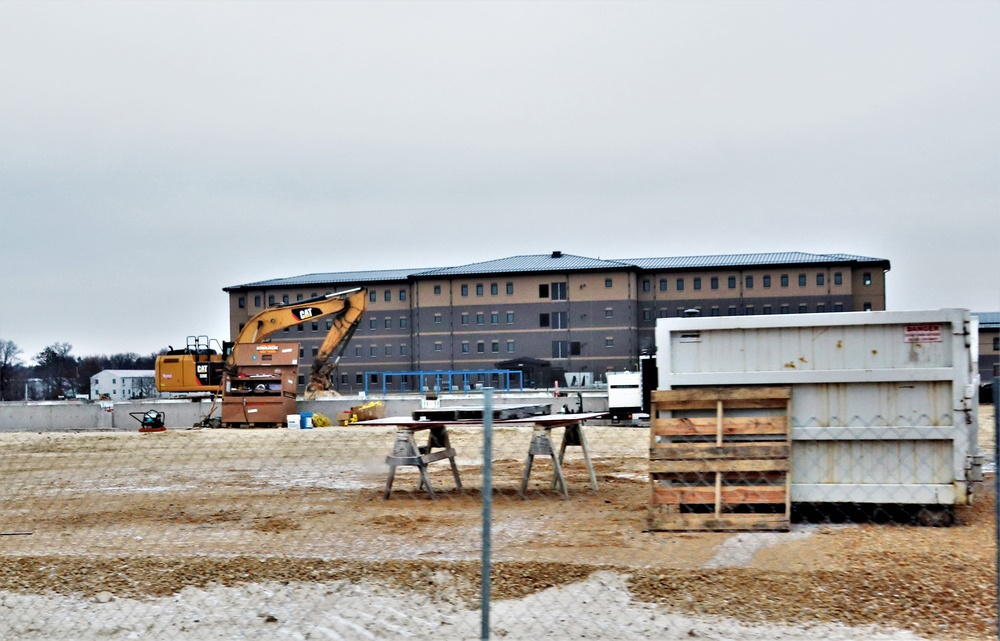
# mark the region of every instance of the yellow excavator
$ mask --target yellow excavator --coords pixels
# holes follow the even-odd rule
[[[202,393],[215,395],[221,392],[223,373],[233,369],[233,346],[246,343],[262,343],[273,334],[291,326],[333,316],[328,332],[313,361],[307,392],[308,397],[332,388],[331,375],[350,339],[360,322],[366,308],[367,290],[361,287],[267,308],[250,319],[241,330],[235,341],[219,343],[204,336],[188,336],[186,348],[176,350],[172,348],[157,358],[155,365],[156,389],[162,393]],[[339,345],[340,349],[332,363],[330,358]]]

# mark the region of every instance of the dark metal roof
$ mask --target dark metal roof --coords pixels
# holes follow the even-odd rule
[[[817,254],[798,252],[774,252],[766,253],[736,254],[678,257],[619,259],[619,262],[627,263],[646,270],[685,269],[777,265],[860,262],[865,263],[889,263],[887,259],[869,257],[846,254]]]
[[[1000,312],[975,312],[971,313],[979,319],[979,328],[992,329],[1000,329]]]
[[[451,267],[319,273],[247,283],[223,288],[226,292],[241,289],[355,284],[363,285],[371,283],[407,281],[411,279],[511,273],[537,273],[571,271],[636,269],[644,270],[695,269],[702,268],[831,263],[884,263],[888,269],[889,260],[885,259],[845,254],[816,254],[797,252],[735,254],[704,256],[616,259],[603,259],[553,252],[549,254],[522,255]]]
[[[316,273],[298,276],[260,281],[225,287],[223,291],[258,288],[292,287],[314,285],[357,284],[362,285],[375,282],[404,281],[417,271],[412,269],[398,269],[396,270],[377,270],[346,272]]]
[[[598,269],[618,269],[627,268],[631,265],[620,262],[554,252],[552,254],[526,255],[504,258],[458,266],[422,271],[414,274],[421,277],[484,274],[593,270]]]

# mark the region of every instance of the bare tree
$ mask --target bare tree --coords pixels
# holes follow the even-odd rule
[[[75,382],[77,365],[76,359],[70,355],[73,346],[67,343],[54,343],[44,349],[32,358],[37,363],[36,370],[43,383],[45,398],[54,399],[63,395],[67,389],[71,388]]]
[[[21,364],[21,360],[19,356],[22,352],[20,348],[12,341],[8,340],[0,339],[0,401],[7,400],[12,396],[9,389],[15,371]]]

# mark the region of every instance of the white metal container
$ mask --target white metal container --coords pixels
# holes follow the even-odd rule
[[[733,317],[695,317],[657,320],[656,336],[659,389],[702,386],[791,385],[790,423],[792,430],[791,501],[796,502],[831,502],[951,505],[969,503],[971,481],[981,480],[981,460],[978,449],[978,345],[976,321],[966,310],[949,309],[932,311],[840,313]]]

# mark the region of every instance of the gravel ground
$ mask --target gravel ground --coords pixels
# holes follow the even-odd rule
[[[284,430],[175,430],[162,434],[0,434],[0,579],[0,639],[166,638],[477,638],[481,507],[477,431],[452,430],[465,490],[455,491],[447,465],[438,463],[431,476],[441,500],[430,502],[410,471],[400,473],[392,499],[384,502],[385,456],[392,448],[393,432],[355,427],[296,432]],[[493,612],[494,638],[861,639],[995,639],[997,607],[992,495],[984,491],[973,506],[959,509],[957,527],[926,529],[905,524],[796,524],[791,533],[644,533],[649,488],[645,470],[646,430],[594,427],[586,429],[601,487],[592,493],[578,451],[566,454],[570,499],[565,501],[549,489],[550,466],[540,462],[524,501],[516,495],[530,432],[514,428],[497,431],[495,456]]]

